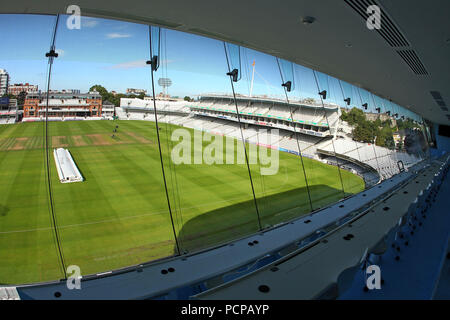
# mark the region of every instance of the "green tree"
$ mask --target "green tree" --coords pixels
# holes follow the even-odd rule
[[[379,117],[374,121],[374,125],[378,128],[382,126],[382,123],[380,117]]]
[[[108,92],[108,90],[104,87],[100,85],[96,84],[89,89],[89,91],[98,91],[101,96],[103,101],[109,100],[112,103],[117,107],[120,105],[120,98],[123,97],[127,97],[126,95],[122,94],[113,95],[113,94]]]
[[[375,143],[377,146],[386,147],[392,149],[396,148],[395,147],[395,143],[393,137],[393,129],[389,126],[387,122],[386,121],[385,126],[378,130],[376,141]]]
[[[358,141],[368,143],[372,143],[375,137],[375,133],[373,127],[369,121],[365,121],[356,125],[352,133],[353,134],[353,138]]]
[[[355,125],[362,124],[366,121],[366,117],[363,111],[362,110],[355,107],[354,107],[347,113],[346,113],[344,117],[345,118],[344,122],[345,121],[351,125]]]
[[[386,119],[388,120],[383,121],[381,125],[382,126],[384,127],[389,126],[389,127],[392,126],[392,122],[391,119]]]
[[[346,121],[347,123],[348,117],[348,113],[344,110],[343,111],[342,109],[340,118],[342,121]]]
[[[397,124],[398,130],[408,129],[419,128],[419,125],[418,125],[411,120],[409,119],[404,120],[400,119],[398,121],[397,119]]]
[[[386,136],[385,143],[386,147],[391,150],[394,150],[395,148],[395,142],[392,135],[387,137]]]
[[[103,99],[107,100],[105,99],[109,98],[109,94],[110,95],[106,88],[100,85],[94,85],[88,90],[91,91],[95,91],[100,92],[98,93],[102,96],[102,100]]]
[[[22,111],[23,107],[27,93],[24,91],[22,91],[22,93],[21,91],[17,97],[17,103],[19,107],[20,111],[21,109]]]

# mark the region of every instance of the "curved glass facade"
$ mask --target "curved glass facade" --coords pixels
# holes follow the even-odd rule
[[[371,187],[427,158],[428,148],[425,122],[417,115],[393,102],[360,88],[312,69],[263,53],[229,43],[164,28],[104,19],[81,17],[78,25],[72,16],[2,15],[0,25],[4,50],[0,50],[0,76],[8,82],[0,101],[0,284],[19,284],[65,279],[75,265],[83,275],[91,275],[210,248],[268,229],[315,211]]]

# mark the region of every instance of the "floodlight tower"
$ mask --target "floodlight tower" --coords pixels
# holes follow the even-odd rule
[[[159,78],[158,83],[158,85],[162,87],[163,89],[163,93],[165,97],[166,94],[166,88],[170,87],[172,84],[172,82],[170,78]]]
[[[252,64],[253,68],[251,81],[251,85],[250,90],[249,97],[252,97],[253,85],[255,70],[255,62],[254,60]]]

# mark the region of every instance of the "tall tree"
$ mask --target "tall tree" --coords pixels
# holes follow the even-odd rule
[[[23,106],[27,93],[24,91],[22,91],[22,93],[21,91],[17,97],[17,103],[19,107],[19,109],[23,110]]]

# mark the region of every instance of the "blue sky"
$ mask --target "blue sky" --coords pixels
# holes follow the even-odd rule
[[[51,89],[80,89],[83,93],[95,84],[100,84],[110,91],[124,92],[128,88],[143,88],[150,94],[150,68],[144,62],[150,58],[149,45],[148,26],[120,21],[82,17],[80,30],[68,30],[66,23],[68,16],[62,15],[57,29],[55,46],[59,56],[53,64]],[[229,78],[225,75],[228,70],[223,42],[216,40],[172,30],[161,29],[161,65],[156,74],[156,81],[162,77],[171,78],[173,85],[167,89],[171,96],[194,96],[204,93],[232,93]],[[56,16],[36,15],[4,15],[0,16],[0,29],[2,33],[2,47],[9,50],[0,50],[0,68],[6,69],[10,75],[12,83],[26,83],[37,84],[41,90],[45,90],[46,75],[48,62],[44,55],[49,49]],[[284,92],[281,86],[281,77],[275,57],[245,48],[241,48],[241,59],[242,79],[235,84],[236,93],[249,95],[253,64],[255,61],[255,71],[252,95],[266,95],[284,99]],[[317,72],[317,84],[312,69],[296,65],[293,70],[285,67],[290,65],[282,63],[284,78],[294,78],[294,90],[289,93],[289,99],[294,100],[307,97],[318,99],[318,89],[328,91],[328,101],[343,105],[343,94],[352,98],[352,104],[361,105],[361,99],[355,87],[343,82],[341,91],[338,80]],[[160,93],[163,89],[156,84],[156,91]],[[368,95],[362,92],[361,96],[364,101]],[[369,108],[373,109],[373,101],[369,101]]]
[[[79,89],[85,91],[95,84],[103,84],[107,89],[123,92],[129,87],[150,89],[150,80],[149,67],[144,64],[149,58],[149,49],[148,26],[112,20],[82,17],[81,30],[71,30],[66,27],[67,16],[61,16],[56,36],[55,47],[60,56],[54,61],[51,85],[51,89]],[[155,77],[171,77],[173,85],[168,89],[169,94],[181,96],[213,92],[231,93],[231,86],[226,76],[227,68],[223,42],[177,31],[162,29],[161,65]],[[3,37],[2,44],[12,50],[1,50],[0,55],[1,67],[9,72],[13,83],[26,82],[37,84],[42,90],[45,85],[47,62],[45,55],[50,45],[55,17],[42,15],[2,15],[0,22]],[[241,48],[242,78],[236,85],[236,91],[242,94],[249,94],[253,60],[256,62],[253,95],[267,95],[283,97],[280,74],[274,57],[248,49]],[[303,87],[307,91],[316,93],[315,85]],[[163,90],[157,86],[157,91]]]

